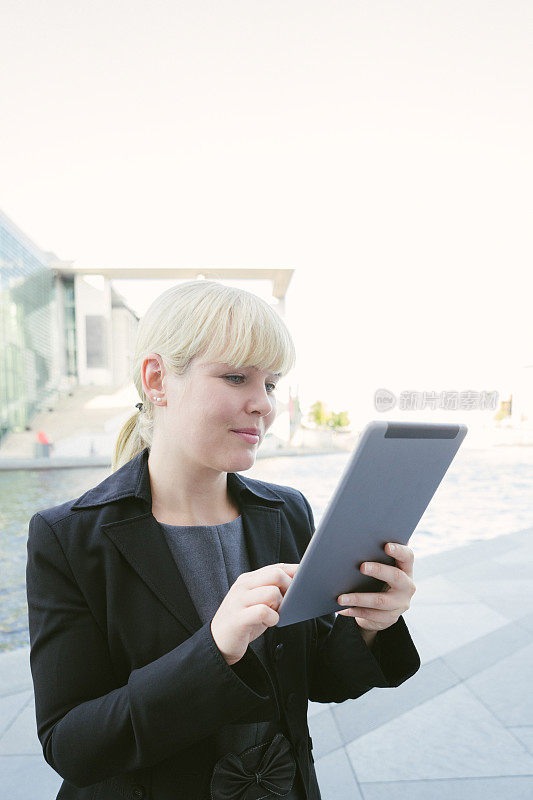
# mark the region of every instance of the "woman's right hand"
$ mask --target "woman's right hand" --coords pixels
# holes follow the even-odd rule
[[[242,573],[234,582],[215,614],[211,622],[211,633],[216,644],[226,661],[231,666],[242,658],[250,642],[256,639],[269,627],[276,625],[279,619],[278,609],[282,599],[290,584],[299,564],[280,564],[266,566],[250,572]]]

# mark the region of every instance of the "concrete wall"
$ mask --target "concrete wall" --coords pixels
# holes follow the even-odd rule
[[[100,276],[75,276],[76,323],[78,352],[78,373],[80,385],[112,385],[112,331],[111,290],[109,281]],[[102,366],[95,366],[88,363],[88,354],[97,352],[101,352],[102,358]],[[101,320],[101,341],[100,331],[96,330],[92,320],[88,327],[88,316]],[[93,340],[88,342],[88,335]]]
[[[126,308],[117,306],[112,309],[112,361],[113,383],[120,386],[129,383],[132,379],[132,370],[133,352],[138,322]]]

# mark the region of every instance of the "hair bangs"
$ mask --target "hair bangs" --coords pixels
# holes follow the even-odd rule
[[[269,371],[283,377],[293,368],[295,361],[295,352],[292,340],[287,334],[285,325],[277,313],[262,301],[255,303],[255,296],[247,293],[250,300],[240,297],[236,298],[230,309],[222,309],[220,314],[212,316],[203,332],[205,346],[200,348],[202,361],[226,363],[238,368],[252,366],[264,371]]]

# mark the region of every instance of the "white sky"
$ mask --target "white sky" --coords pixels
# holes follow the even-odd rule
[[[531,325],[532,279],[533,4],[528,0],[414,0],[388,2],[244,1],[195,2],[120,0],[94,2],[1,0],[0,53],[0,208],[41,247],[81,266],[213,266],[290,267],[296,270],[287,297],[287,318],[299,350],[296,377],[305,404],[321,398],[333,407],[379,419],[373,407],[373,390],[498,390],[504,400],[533,356]],[[115,283],[140,314],[166,283],[135,286]],[[453,412],[452,420],[472,422],[475,412]]]

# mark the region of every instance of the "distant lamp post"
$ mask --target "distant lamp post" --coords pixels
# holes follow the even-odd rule
[[[300,426],[301,418],[302,415],[298,396],[298,392],[294,397],[291,393],[289,388],[289,411],[290,429],[289,440],[292,440],[294,434]]]

